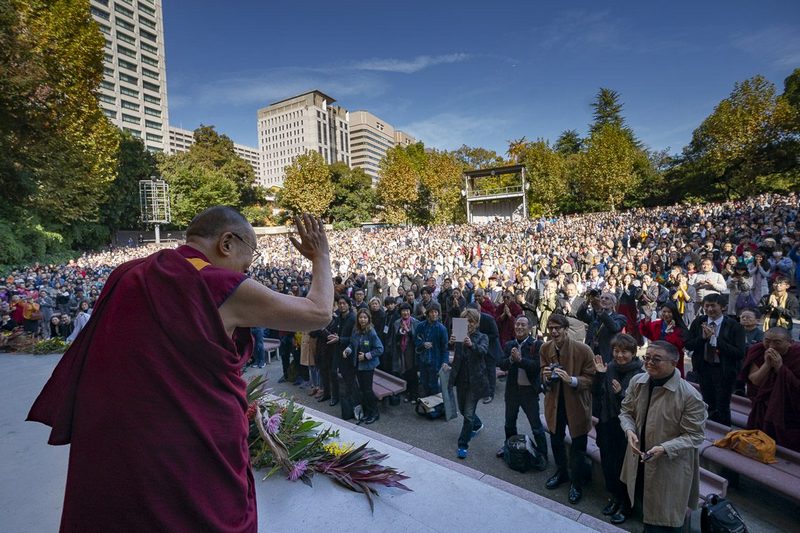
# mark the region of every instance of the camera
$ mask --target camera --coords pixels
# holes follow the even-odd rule
[[[550,373],[549,384],[553,384],[558,382],[561,379],[555,372],[556,369],[561,369],[563,368],[560,364],[554,363],[549,366]]]

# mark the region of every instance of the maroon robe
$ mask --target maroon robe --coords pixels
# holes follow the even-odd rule
[[[752,400],[752,406],[747,424],[747,429],[760,429],[775,439],[778,445],[800,452],[800,343],[793,342],[783,360],[783,364],[777,373],[771,370],[763,383],[758,387],[747,379],[753,364],[762,366],[765,362],[763,341],[750,346],[743,367],[741,378],[747,381],[749,394]]]
[[[505,303],[501,303],[495,307],[495,318],[498,326],[499,338],[501,346],[505,346],[505,343],[516,338],[514,327],[515,322],[518,317],[522,315],[522,308],[516,303],[512,301],[508,304],[512,317],[510,318],[504,315],[503,314]]]
[[[244,279],[245,275],[209,265],[204,255],[186,245],[120,265],[111,275],[95,307],[92,318],[58,364],[27,417],[52,427],[49,444],[71,444],[61,531],[202,531],[253,532],[257,530],[255,490],[249,462],[246,386],[239,373],[252,340],[247,329],[237,329],[233,339],[227,334],[217,309]]]

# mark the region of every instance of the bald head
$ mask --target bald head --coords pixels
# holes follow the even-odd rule
[[[194,217],[186,231],[186,237],[188,241],[193,238],[212,239],[223,233],[228,231],[240,234],[249,234],[251,231],[251,227],[247,220],[237,211],[231,207],[223,206],[214,206],[203,211]]]

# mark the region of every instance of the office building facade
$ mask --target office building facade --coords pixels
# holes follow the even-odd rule
[[[398,145],[407,146],[416,142],[413,137],[399,130],[368,111],[360,110],[350,113],[350,129],[352,168],[360,168],[372,178],[373,184],[377,183],[379,176],[380,162],[384,157],[388,149]]]
[[[105,39],[104,52],[104,74],[98,94],[99,102],[103,111],[115,125],[141,139],[150,151],[169,151],[168,116],[164,34],[161,0],[90,0],[91,15],[98,24]]]
[[[295,158],[309,151],[317,151],[328,164],[342,162],[350,166],[350,137],[349,114],[346,109],[332,105],[336,101],[322,92],[315,90],[273,103],[257,112],[259,151],[261,155],[261,185],[265,187],[282,186],[285,175],[285,167],[291,164]]]
[[[187,152],[194,143],[194,131],[170,126],[169,129],[169,142],[168,149],[171,154]],[[256,148],[234,143],[234,152],[240,157],[250,164],[254,171],[257,179],[261,176],[261,166],[260,164],[261,158],[259,150]]]

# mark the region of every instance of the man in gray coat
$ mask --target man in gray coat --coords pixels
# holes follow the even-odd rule
[[[676,348],[666,341],[654,341],[649,345],[644,359],[646,372],[631,379],[619,416],[621,426],[627,437],[629,450],[625,457],[620,478],[626,484],[630,500],[642,509],[645,532],[681,531],[687,507],[696,508],[699,494],[699,445],[704,441],[704,427],[707,416],[706,407],[699,392],[681,377],[676,365],[679,355]]]

